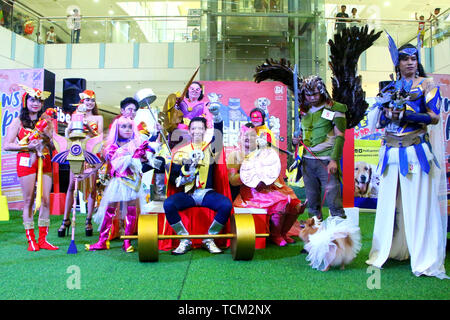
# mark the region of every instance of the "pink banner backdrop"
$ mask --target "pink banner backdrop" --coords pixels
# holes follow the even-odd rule
[[[5,137],[13,119],[19,116],[21,105],[21,98],[24,91],[18,84],[23,84],[30,87],[37,88],[42,90],[44,81],[44,69],[12,69],[10,70],[0,70],[0,97],[2,117],[1,130],[1,140]],[[22,194],[19,181],[17,177],[16,166],[16,152],[6,152],[2,151],[1,158],[2,178],[2,194],[6,196],[8,200],[8,205],[9,209],[17,209],[22,208],[23,204]]]
[[[204,88],[204,99],[211,104],[218,104],[221,115],[224,120],[224,142],[226,154],[237,147],[240,127],[249,121],[249,114],[252,109],[256,107],[262,108],[266,113],[266,124],[272,131],[278,140],[280,148],[286,150],[287,146],[287,87],[278,82],[263,82],[259,84],[248,81],[202,81]],[[285,154],[280,153],[282,167],[281,171],[284,177],[285,174],[287,159]]]

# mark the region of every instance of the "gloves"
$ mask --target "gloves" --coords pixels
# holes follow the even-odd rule
[[[429,114],[425,113],[416,113],[412,111],[405,111],[401,118],[399,119],[401,120],[408,121],[406,122],[418,123],[427,124],[425,125],[431,124],[432,120],[431,116]]]
[[[148,158],[148,163],[151,167],[156,168],[161,168],[163,161],[159,159],[156,158],[155,154],[152,153],[147,151],[146,154],[147,160]]]
[[[148,141],[144,141],[135,151],[133,155],[133,158],[144,158],[142,157],[146,156],[146,150],[148,147]]]
[[[187,184],[193,181],[196,177],[195,172],[193,174],[184,176],[180,176],[175,180],[176,184],[176,187],[181,187],[179,186]]]

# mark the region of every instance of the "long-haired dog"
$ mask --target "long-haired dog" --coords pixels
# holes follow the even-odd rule
[[[342,270],[355,258],[361,247],[361,237],[359,227],[348,220],[343,218],[331,216],[322,223],[316,216],[305,221],[301,221],[301,229],[298,236],[305,242],[304,249],[309,252],[305,260],[310,261],[310,265],[315,269],[322,271],[328,271],[331,266],[340,266]]]

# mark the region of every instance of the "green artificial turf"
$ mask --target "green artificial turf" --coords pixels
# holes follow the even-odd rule
[[[139,263],[137,252],[127,254],[121,250],[122,240],[111,241],[111,250],[92,252],[84,251],[84,244],[97,242],[98,232],[89,238],[84,235],[84,215],[79,215],[75,242],[79,252],[74,255],[66,254],[71,238],[57,238],[57,230],[62,220],[62,216],[51,216],[51,229],[47,240],[61,248],[57,251],[28,252],[20,211],[10,210],[11,221],[0,222],[0,268],[1,276],[0,295],[2,299],[135,299],[235,300],[272,299],[276,300],[341,299],[371,300],[378,299],[450,299],[450,281],[427,277],[415,277],[411,272],[409,262],[388,261],[380,273],[379,289],[369,289],[367,283],[371,275],[365,262],[370,251],[374,218],[374,213],[360,213],[360,222],[363,246],[358,256],[345,270],[333,269],[327,272],[314,271],[305,260],[307,254],[299,254],[304,244],[299,241],[295,244],[281,248],[269,243],[265,249],[256,250],[254,259],[250,261],[233,261],[229,248],[223,255],[212,255],[201,249],[194,250],[182,256],[173,256],[168,252],[161,252],[159,263]],[[446,257],[446,271],[450,270],[450,258]],[[136,241],[132,241],[136,248]]]

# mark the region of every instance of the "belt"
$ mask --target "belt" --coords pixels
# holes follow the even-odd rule
[[[387,135],[383,137],[384,144],[389,147],[399,148],[402,147],[407,147],[425,142],[429,142],[429,137],[428,133],[424,133],[422,130],[421,132],[415,133],[409,135],[401,136],[397,136]]]

